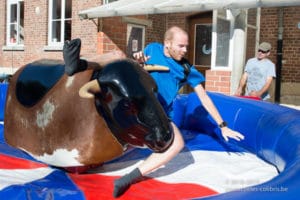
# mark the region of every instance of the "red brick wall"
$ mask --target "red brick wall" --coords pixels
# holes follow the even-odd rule
[[[48,1],[42,0],[33,0],[31,1],[24,1],[25,9],[25,46],[23,51],[3,51],[1,47],[5,46],[6,30],[6,0],[0,6],[0,66],[9,67],[17,67],[41,58],[49,58],[62,59],[62,51],[45,51],[44,48],[47,44],[48,22]],[[98,20],[80,20],[78,16],[78,12],[84,9],[96,6],[101,5],[101,0],[96,0],[74,1],[72,8],[72,38],[82,38],[82,46],[81,55],[88,56],[106,52],[115,49],[126,50],[126,30],[127,24],[123,22],[121,17],[103,19],[102,23],[102,30],[98,34],[98,28],[95,24],[101,24]],[[284,9],[284,27],[283,56],[284,62],[282,70],[282,82],[300,82],[299,66],[300,60],[300,31],[297,27],[297,24],[300,20],[300,7],[288,7]],[[163,35],[166,29],[174,25],[179,26],[187,30],[187,17],[193,13],[179,13],[175,14],[138,16],[141,18],[147,19],[152,21],[152,25],[146,29],[146,39],[145,44],[154,41],[163,42]],[[273,47],[271,59],[276,64],[277,32],[278,34],[278,8],[262,8],[260,41],[267,41],[271,43]],[[213,89],[216,84],[210,86],[210,82],[206,84],[206,89]],[[39,8],[40,13],[36,13],[36,8]],[[208,72],[208,76],[213,75]]]
[[[248,27],[247,30],[246,50],[246,56],[245,61],[246,61],[251,58],[255,56],[256,54],[255,50],[256,42],[256,29],[251,27]],[[257,16],[256,18],[257,13],[256,9],[249,9],[248,12],[248,16],[247,21],[248,19],[248,24],[251,25],[256,26],[256,24]]]
[[[230,95],[230,86],[231,72],[229,71],[225,71],[207,70],[205,74],[206,74],[206,76],[205,89],[208,91],[212,91]]]
[[[123,21],[122,17],[113,17],[109,18],[102,18],[102,30],[98,34],[98,53],[103,53],[108,52],[112,50],[118,49],[126,52],[127,23]],[[144,16],[131,16],[131,17],[148,20],[152,22],[151,26],[146,26],[145,33],[145,46],[151,42],[163,42],[164,33],[166,29],[166,15],[148,15]]]
[[[300,29],[296,27],[299,22],[300,24],[300,7],[293,7],[289,9],[284,9],[285,16],[284,21],[284,29],[283,52],[283,58],[286,62],[283,65],[283,72],[282,70],[283,79],[281,80],[288,82],[295,82],[300,83]]]
[[[127,27],[127,23],[123,22],[122,17],[114,17],[110,18],[103,18],[103,26],[102,30],[98,34],[98,41],[103,41],[98,43],[98,53],[103,53],[108,52],[114,49],[119,49],[126,52],[126,45]],[[133,17],[148,20],[152,22],[152,26],[146,26],[145,33],[145,46],[151,42],[163,42],[164,33],[166,29],[166,15],[147,15],[145,16],[130,16]]]
[[[127,22],[124,22],[123,17],[113,17],[109,18],[102,18],[102,30],[98,34],[98,53],[103,53],[108,52],[112,50],[118,49],[126,52],[127,40],[126,41],[127,33]],[[163,41],[163,35],[165,31],[165,19],[164,15],[151,15],[149,16],[131,16],[131,17],[149,20],[153,22],[151,26],[147,26],[145,32],[145,46],[149,43],[154,41],[161,42]]]
[[[33,61],[44,58],[53,59],[62,59],[62,51],[45,51],[43,47],[47,46],[48,26],[48,1],[42,0],[38,0],[24,1],[25,12],[24,29],[24,50],[18,51],[2,50],[2,47],[6,45],[5,39],[6,37],[6,0],[0,4],[0,53],[0,67],[12,67],[16,68]],[[82,38],[82,47],[81,54],[86,56],[96,54],[97,52],[97,26],[90,20],[79,20],[78,11],[95,6],[100,5],[101,0],[86,0],[84,1],[73,1],[72,10],[72,38]],[[40,12],[36,13],[36,8],[39,8]]]
[[[2,52],[2,48],[6,37],[5,34],[6,11],[6,3],[2,2],[0,5],[0,66],[2,66],[5,58],[4,57],[3,53]]]
[[[191,13],[177,13],[175,14],[169,14],[167,20],[167,26],[168,28],[174,26],[178,26],[185,30],[188,30],[187,17],[193,14]]]
[[[146,32],[145,45],[152,42],[158,42],[162,43],[163,41],[164,34],[166,29],[166,22],[167,20],[166,15],[148,15],[148,20],[150,20],[152,21],[152,25],[151,27],[147,27]]]
[[[98,21],[96,18],[93,22],[93,20],[80,20],[79,16],[78,15],[79,11],[93,7],[98,6],[102,4],[102,0],[85,0],[83,1],[79,0],[75,1],[73,0],[72,13],[72,38],[81,38],[82,42],[81,54],[84,56],[92,56],[97,54],[97,34],[98,26],[97,28]]]
[[[270,8],[264,9],[264,7],[261,11],[261,15],[260,38],[260,43],[263,42],[269,42],[272,46],[272,48],[271,53],[269,58],[275,63],[276,63],[276,50],[277,46],[278,26],[278,9],[276,8]]]
[[[101,37],[102,37],[103,43],[99,43],[98,46],[99,53],[103,53],[118,49],[123,50],[121,51],[126,52],[126,42],[127,28],[127,24],[123,22],[122,21],[122,17],[112,17],[110,18],[104,18],[103,21],[103,26],[102,31],[97,35]]]

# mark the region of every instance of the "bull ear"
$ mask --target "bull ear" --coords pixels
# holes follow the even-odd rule
[[[95,80],[97,79],[93,80],[85,84],[80,88],[79,92],[79,96],[83,98],[93,98],[95,93],[99,93],[101,90],[97,80]]]
[[[169,71],[169,68],[165,66],[157,65],[144,65],[144,67],[143,68],[147,71]]]

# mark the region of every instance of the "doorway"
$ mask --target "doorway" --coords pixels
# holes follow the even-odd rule
[[[210,11],[209,12],[205,12],[194,15],[189,17],[188,20],[188,31],[190,40],[189,44],[188,59],[195,67],[195,68],[205,76],[205,72],[211,68],[211,58],[212,36],[212,21],[213,13],[214,12]],[[184,92],[189,92],[193,90],[190,88],[186,88]],[[203,86],[205,86],[204,83]]]

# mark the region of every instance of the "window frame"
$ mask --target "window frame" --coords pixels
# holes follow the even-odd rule
[[[129,38],[130,30],[133,28],[137,28],[142,29],[142,37],[141,41],[137,41],[140,42],[141,42],[141,48],[143,49],[139,49],[136,51],[140,51],[144,50],[145,44],[145,35],[146,29],[145,25],[141,25],[130,23],[128,23],[127,26],[126,41],[126,49],[128,48],[129,42]],[[131,51],[133,51],[132,49]],[[127,51],[126,53],[128,53]],[[138,44],[137,45],[138,47]]]
[[[65,7],[66,9],[66,0],[61,0],[61,14],[60,12],[61,18],[54,20],[53,17],[53,0],[49,0],[48,3],[48,8],[49,6],[48,13],[48,38],[47,40],[48,46],[62,46],[65,41],[65,21],[70,20],[72,23],[72,15],[71,18],[66,18]],[[60,21],[60,31],[61,29],[60,36],[60,41],[58,40],[54,41],[53,38],[53,21]],[[72,13],[72,10],[71,11]]]
[[[23,30],[21,30],[21,18],[20,20],[21,14],[21,6],[20,2],[22,2],[24,6],[24,0],[7,0],[7,13],[6,32],[6,45],[9,46],[20,46],[20,47],[24,46],[24,38],[22,41],[20,40],[21,36],[22,31],[24,36],[24,28],[23,26]],[[16,41],[14,42],[11,40],[13,39],[11,36],[11,25],[15,24],[11,23],[11,5],[12,5],[16,4],[17,6],[17,18],[15,23],[16,26],[17,26]],[[24,7],[23,8],[23,17],[24,15]]]
[[[233,67],[234,59],[234,38],[233,40],[234,30],[235,16],[227,9],[225,13],[223,10],[214,10],[213,12],[213,16],[212,47],[211,68],[213,70],[225,70],[232,71]],[[217,27],[218,19],[227,20],[230,24],[230,32],[229,30],[230,37],[229,42],[228,61],[228,65],[224,66],[216,65],[216,58],[218,49],[217,46]],[[258,47],[259,35],[260,29],[259,31],[260,23],[260,8],[257,8],[256,17],[256,23],[257,24],[253,25],[248,24],[248,21],[246,21],[246,29],[251,28],[255,29],[256,31],[255,47],[256,51]],[[244,39],[244,46],[246,46],[246,41],[248,36],[247,29],[246,31],[246,36]],[[246,13],[246,18],[248,18],[248,9]],[[243,59],[247,58],[246,57],[245,55]]]
[[[208,60],[203,61],[204,59],[201,54],[201,59],[197,58],[196,59],[196,55],[200,52],[196,50],[200,47],[196,44],[199,44],[199,38],[200,40],[206,37],[199,37],[198,39],[198,33],[197,30],[199,29],[197,28],[202,26],[206,28],[203,29],[208,29],[209,27],[211,28],[211,32],[210,35],[212,35],[213,26],[213,24],[208,22],[203,22],[205,23],[195,23],[194,33],[194,48],[193,63],[198,67],[203,67],[210,66],[211,64],[212,47],[208,48],[210,49],[204,48],[210,52],[207,52],[210,57],[209,59],[209,63],[203,63],[204,62]],[[210,44],[212,44],[212,36],[211,36],[210,40],[211,40]],[[204,54],[204,53],[203,49],[201,53]],[[203,36],[202,34],[201,36]],[[200,63],[201,61],[202,63]]]
[[[230,14],[229,10],[214,10],[213,13],[212,42],[212,48],[211,65],[211,69],[214,70],[232,70],[231,60],[233,51],[233,42],[232,37],[228,37],[230,38],[228,44],[228,50],[227,61],[227,65],[218,65],[216,64],[217,60],[218,47],[217,46],[218,37],[217,32],[218,20],[220,20],[227,21],[229,24],[229,35],[232,36],[233,26],[233,18]]]
[[[112,2],[109,0],[104,0],[104,4],[108,4],[114,2],[119,0],[113,0]]]

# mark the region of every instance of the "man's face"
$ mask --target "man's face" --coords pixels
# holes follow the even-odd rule
[[[270,54],[270,52],[268,51],[263,51],[259,49],[257,53],[257,57],[259,61],[260,60],[267,58]]]
[[[188,37],[186,34],[182,33],[179,32],[179,33],[174,34],[174,36],[172,40],[165,41],[165,49],[164,51],[166,56],[171,57],[176,60],[179,61],[184,57],[187,51],[188,43]]]

